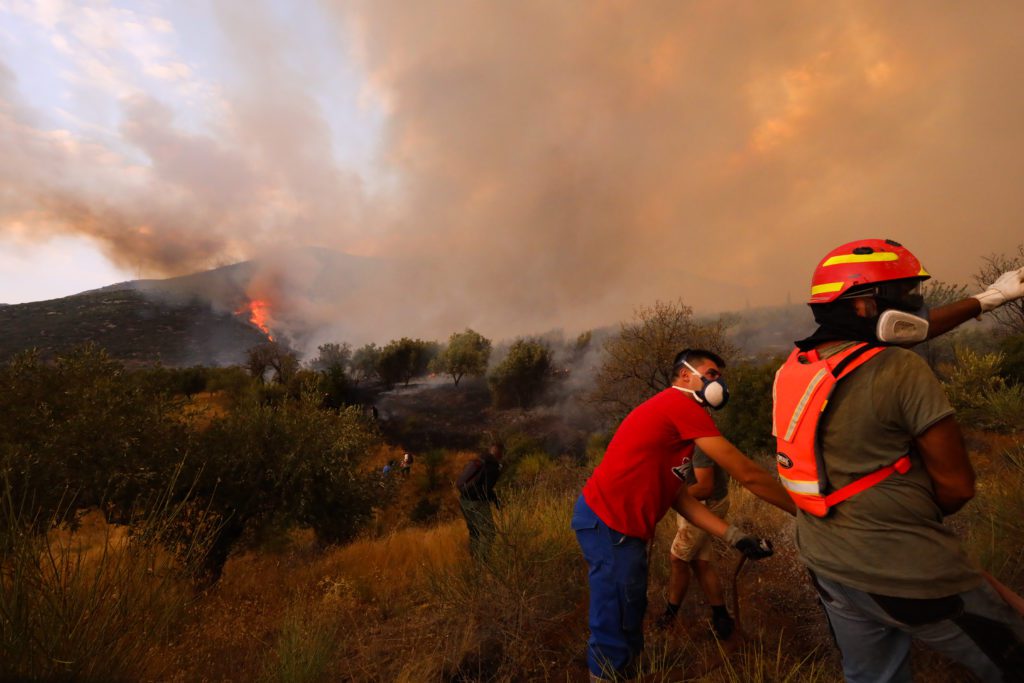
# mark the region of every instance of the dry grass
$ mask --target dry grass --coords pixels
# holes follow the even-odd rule
[[[33,533],[11,505],[5,505],[2,517],[4,541],[0,577],[0,680],[133,681],[167,672],[150,655],[154,647],[168,641],[185,616],[185,609],[194,594],[179,561],[196,559],[196,548],[184,549],[182,558],[171,557],[157,541],[166,534],[174,516],[164,516],[165,510],[140,520],[130,537],[124,528],[107,526],[97,512],[87,517],[76,532],[61,528],[42,534]]]
[[[367,536],[343,547],[320,548],[310,531],[293,531],[263,548],[230,558],[220,584],[192,601],[187,585],[178,584],[164,596],[176,602],[178,633],[174,641],[153,632],[141,638],[135,666],[120,673],[122,679],[173,681],[458,681],[585,680],[586,598],[585,566],[568,525],[580,473],[555,466],[534,474],[530,488],[510,497],[496,520],[500,532],[491,554],[482,564],[470,560],[462,518],[453,518],[429,527],[409,527]],[[642,667],[644,681],[840,681],[839,656],[831,642],[826,621],[792,545],[792,519],[740,489],[732,490],[732,522],[773,539],[778,553],[767,561],[746,564],[740,578],[743,636],[720,646],[703,620],[708,608],[694,583],[677,625],[664,634],[650,630]],[[1024,459],[1018,440],[972,432],[968,440],[978,454],[979,498],[955,521],[964,531],[970,548],[1014,588],[1021,588],[1019,549],[1024,546],[1020,523],[1006,518],[1020,514],[1019,491],[1024,481]],[[107,529],[98,518],[89,517],[77,536],[65,531],[50,535],[54,548],[72,548],[88,567],[128,546],[122,529]],[[669,515],[659,527],[651,558],[650,613],[655,616],[661,609],[674,521]],[[964,673],[932,653],[914,651],[914,669],[921,680],[952,682]],[[732,549],[720,547],[717,563],[731,605],[731,581],[738,557]],[[468,453],[447,459],[442,476],[454,476]],[[416,468],[402,491],[424,493]]]

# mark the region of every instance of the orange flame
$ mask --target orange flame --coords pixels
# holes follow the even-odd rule
[[[259,328],[271,341],[275,341],[268,326],[270,318],[270,305],[268,301],[260,299],[253,299],[236,311],[236,314],[249,313],[249,322]]]

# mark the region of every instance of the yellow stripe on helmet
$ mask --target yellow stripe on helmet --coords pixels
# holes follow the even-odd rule
[[[811,295],[814,296],[818,294],[836,292],[841,290],[845,284],[844,282],[834,282],[832,283],[827,283],[814,286],[811,287]]]
[[[919,277],[930,277],[930,275],[922,266],[918,274]]]
[[[877,252],[868,254],[850,254],[833,256],[825,261],[822,266],[828,266],[855,263],[875,262],[894,261],[899,260],[899,255],[892,252]]]

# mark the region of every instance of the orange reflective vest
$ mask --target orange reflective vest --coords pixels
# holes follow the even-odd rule
[[[886,348],[860,343],[824,359],[820,358],[816,350],[804,351],[794,350],[776,374],[773,390],[773,434],[777,440],[777,464],[781,482],[799,508],[815,516],[824,517],[832,506],[882,481],[894,472],[906,473],[910,467],[910,455],[904,455],[892,464],[881,468],[835,491],[830,492],[818,426],[837,383]]]

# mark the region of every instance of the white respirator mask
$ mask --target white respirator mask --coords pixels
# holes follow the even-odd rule
[[[729,398],[729,392],[723,380],[719,377],[713,380],[709,380],[700,373],[691,365],[687,362],[683,361],[683,365],[695,375],[699,377],[703,384],[702,388],[696,391],[680,387],[676,387],[680,390],[691,394],[696,398],[698,402],[715,410],[719,410],[726,406]]]
[[[880,342],[898,345],[905,345],[921,342],[927,339],[929,328],[929,320],[910,313],[894,309],[885,310],[879,317],[876,327],[876,336]]]

